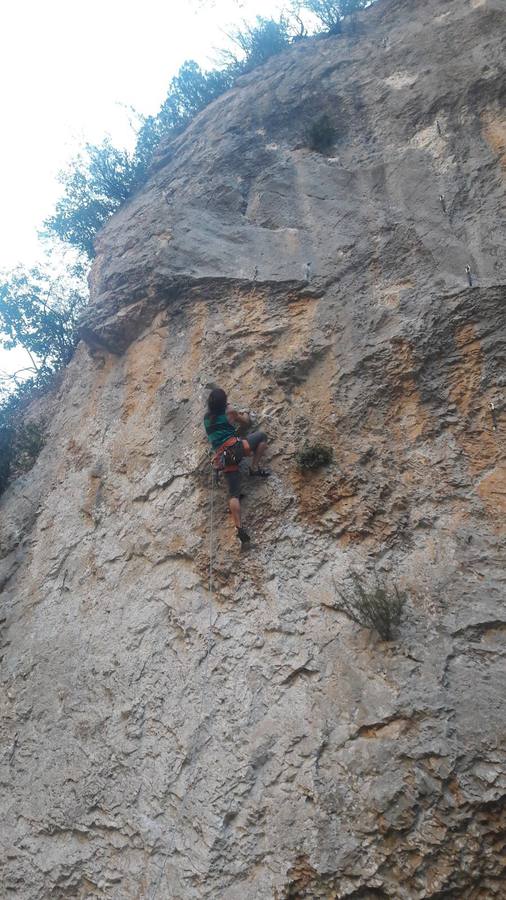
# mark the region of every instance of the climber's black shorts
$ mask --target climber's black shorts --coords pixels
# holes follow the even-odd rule
[[[229,495],[232,498],[240,499],[241,475],[240,470],[223,473],[227,484]],[[246,439],[253,454],[256,451],[260,443],[268,441],[265,433],[261,431],[256,431],[247,435]]]
[[[262,431],[257,431],[251,433],[246,436],[246,439],[253,453],[256,451],[260,443],[267,441],[267,435]]]

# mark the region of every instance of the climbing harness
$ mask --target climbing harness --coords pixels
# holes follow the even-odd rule
[[[230,472],[237,470],[241,461],[247,452],[245,447],[246,441],[236,436],[232,436],[217,449],[213,459],[213,467],[218,471]]]

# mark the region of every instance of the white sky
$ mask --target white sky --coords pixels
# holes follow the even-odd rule
[[[217,50],[228,42],[224,33],[244,18],[251,20],[255,15],[276,16],[283,4],[277,0],[90,0],[3,0],[0,7],[0,115],[3,128],[0,144],[0,270],[22,263],[32,264],[41,253],[36,234],[44,219],[51,213],[59,193],[56,175],[84,141],[98,142],[108,133],[117,145],[132,145],[129,106],[146,115],[156,112],[165,96],[170,80],[185,59],[194,58],[205,68],[214,66]],[[0,369],[11,369],[19,360],[0,349]]]

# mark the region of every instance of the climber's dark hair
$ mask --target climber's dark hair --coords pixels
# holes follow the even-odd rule
[[[214,420],[216,416],[220,415],[225,413],[227,405],[227,396],[224,390],[220,388],[214,388],[210,393],[207,401],[208,413],[211,419]]]

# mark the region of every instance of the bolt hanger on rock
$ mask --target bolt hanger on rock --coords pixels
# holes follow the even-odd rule
[[[436,119],[436,126],[438,134],[439,135],[441,136],[442,135],[442,131],[441,126],[439,122],[440,121]]]
[[[493,425],[493,430],[496,431],[497,429],[497,419],[496,408],[494,402],[491,401],[489,404],[489,407]]]
[[[468,265],[466,265],[465,269],[469,286],[472,287],[473,285],[473,280],[471,271],[471,267]]]
[[[311,275],[311,262],[307,262],[305,266],[305,280],[310,283]]]
[[[440,202],[444,213],[446,213],[446,205],[445,196],[444,194],[440,194],[439,196],[439,200]]]

